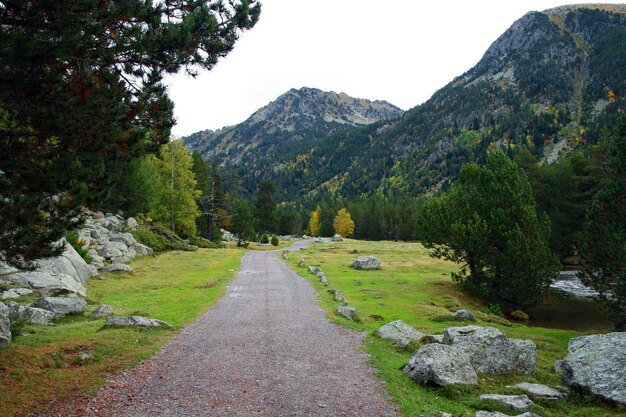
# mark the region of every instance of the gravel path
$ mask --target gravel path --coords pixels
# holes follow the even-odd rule
[[[394,416],[394,407],[385,398],[383,386],[366,364],[367,356],[357,351],[365,335],[329,323],[316,301],[317,294],[308,282],[294,273],[278,259],[275,252],[249,252],[242,260],[241,270],[222,299],[195,323],[185,328],[177,338],[150,360],[117,377],[81,410],[74,410],[74,415],[111,416],[299,416]],[[307,243],[299,242],[292,248],[296,250]]]

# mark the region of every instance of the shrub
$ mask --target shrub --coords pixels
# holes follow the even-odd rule
[[[277,236],[275,235],[273,236],[272,236],[271,240],[271,244],[274,246],[278,246],[279,244],[279,240]]]
[[[142,226],[138,229],[131,232],[134,238],[139,242],[152,248],[156,252],[168,250],[195,250],[198,248],[190,244],[182,239],[171,230],[157,223],[152,224],[147,224]]]
[[[225,248],[228,246],[220,241],[210,241],[207,239],[200,237],[195,236],[189,238],[189,243],[200,248],[215,249]]]
[[[89,254],[88,255],[88,250],[84,248],[79,240],[78,231],[71,231],[67,233],[66,238],[67,241],[85,261],[88,265],[92,260]]]
[[[261,238],[260,243],[263,244],[267,244],[269,243],[269,239],[268,235],[264,233]]]
[[[489,305],[488,308],[491,314],[498,316],[503,316],[503,314],[501,306],[498,304],[491,304],[493,305]]]
[[[530,318],[528,314],[520,310],[515,310],[510,313],[510,317],[516,320],[523,321],[528,321]]]

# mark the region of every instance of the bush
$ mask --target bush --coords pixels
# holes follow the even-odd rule
[[[503,314],[501,306],[498,304],[491,304],[493,305],[489,305],[488,308],[491,314],[498,316],[503,316]]]
[[[88,250],[84,248],[79,240],[78,231],[71,231],[67,233],[66,238],[67,241],[85,261],[88,265],[92,260],[89,254],[88,255]]]
[[[260,243],[263,244],[267,244],[269,243],[269,239],[268,235],[264,233],[261,238]]]
[[[189,243],[200,248],[217,249],[221,248],[225,248],[228,246],[220,241],[210,241],[207,239],[200,237],[195,236],[188,239]]]
[[[147,224],[142,226],[136,230],[131,232],[134,238],[141,243],[152,248],[155,252],[159,252],[169,250],[195,250],[198,248],[185,241],[168,228],[156,223],[154,224]]]
[[[278,246],[279,244],[279,240],[277,236],[275,235],[273,236],[272,236],[271,240],[271,244],[274,246]]]
[[[528,321],[530,318],[528,314],[520,310],[515,310],[510,313],[510,317],[516,320],[523,321]]]

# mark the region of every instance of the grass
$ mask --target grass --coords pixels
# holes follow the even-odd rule
[[[136,258],[131,264],[135,273],[102,273],[102,279],[92,279],[88,285],[89,312],[82,317],[66,317],[53,326],[26,325],[20,328],[23,335],[16,337],[11,345],[0,351],[0,416],[20,415],[29,412],[45,411],[51,402],[63,403],[72,398],[93,396],[105,382],[108,376],[134,365],[152,356],[178,333],[176,329],[192,322],[223,294],[225,286],[235,274],[245,251],[224,249],[202,250],[193,252],[163,253],[157,256]],[[175,330],[117,329],[103,329],[104,319],[92,320],[87,316],[100,303],[112,305],[116,315],[141,315],[164,320],[173,325]],[[94,357],[88,360],[80,360],[81,353],[88,353]]]
[[[450,278],[450,272],[457,270],[456,264],[429,257],[429,251],[416,243],[346,241],[320,245],[317,250],[310,248],[292,257],[288,261],[292,268],[311,281],[320,294],[320,305],[328,311],[328,317],[342,325],[368,334],[364,348],[371,358],[371,365],[378,369],[378,374],[386,383],[386,389],[404,416],[435,416],[442,412],[452,413],[455,417],[473,416],[476,410],[506,411],[478,401],[478,395],[485,393],[519,394],[505,386],[525,381],[544,383],[554,387],[561,384],[558,376],[550,370],[555,360],[565,357],[569,340],[584,333],[565,330],[541,328],[512,323],[501,317],[493,315],[480,301],[460,291]],[[375,336],[376,330],[385,323],[400,319],[426,334],[441,334],[445,328],[473,323],[451,319],[450,313],[460,308],[468,308],[476,314],[478,325],[498,327],[509,337],[532,339],[538,347],[537,378],[514,374],[502,376],[484,375],[479,377],[479,385],[472,387],[455,386],[442,388],[424,387],[413,382],[400,370],[410,358],[415,348],[402,350],[392,347],[393,341],[381,339]],[[623,411],[601,403],[595,399],[574,394],[566,401],[555,402],[537,401],[532,411],[544,417],[576,417],[625,415]],[[357,308],[358,320],[353,322],[335,315],[337,305],[328,289],[333,287],[345,295],[350,305]],[[353,259],[362,255],[375,255],[382,261],[382,269],[373,271],[356,271],[350,265]],[[325,287],[305,269],[297,266],[299,258],[304,258],[306,265],[316,265],[322,267],[329,279],[329,288]]]

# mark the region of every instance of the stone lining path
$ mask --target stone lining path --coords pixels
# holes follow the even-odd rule
[[[184,329],[179,336],[152,359],[113,380],[91,402],[71,411],[73,415],[112,416],[374,416],[394,416],[394,407],[385,397],[383,386],[367,365],[367,356],[357,351],[365,336],[330,323],[316,301],[317,294],[308,282],[293,272],[278,259],[276,252],[257,252],[247,253],[242,261],[241,270],[222,299],[195,323]],[[292,248],[296,250],[307,242],[298,242]]]

